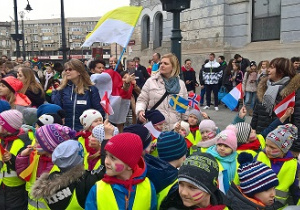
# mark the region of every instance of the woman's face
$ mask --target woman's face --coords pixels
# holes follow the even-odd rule
[[[267,72],[268,74],[268,79],[274,82],[278,81],[282,78],[281,76],[277,74],[277,72],[276,68],[272,65],[268,68]]]
[[[171,63],[169,58],[163,58],[161,61],[160,68],[160,72],[164,77],[169,78],[170,78],[173,70],[173,67]]]
[[[2,83],[0,83],[0,96],[5,96],[9,94],[10,93],[10,89]]]
[[[66,68],[65,69],[65,74],[67,79],[73,81],[78,79],[80,75],[80,73],[74,69],[69,66]]]
[[[47,67],[46,70],[47,73],[49,74],[53,73],[53,71],[51,67]]]
[[[238,69],[238,67],[236,63],[233,63],[233,70],[237,71]]]
[[[21,69],[19,67],[17,75],[17,79],[20,80],[24,85],[25,81],[25,78]]]
[[[267,67],[267,63],[266,62],[262,62],[261,68],[264,69],[268,68]]]

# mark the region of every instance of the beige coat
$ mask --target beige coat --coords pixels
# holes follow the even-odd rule
[[[146,82],[142,89],[141,93],[138,98],[136,104],[136,112],[137,116],[140,111],[150,110],[160,99],[164,94],[166,90],[165,87],[164,82],[160,73],[158,73],[155,75],[150,77]],[[164,100],[158,107],[157,110],[159,110],[165,117],[165,125],[164,130],[168,130],[169,131],[173,129],[175,123],[176,123],[180,121],[185,117],[184,115],[177,112],[169,105],[170,95],[168,95]],[[181,88],[179,93],[178,95],[186,99],[188,98],[186,87],[183,81],[179,80]]]

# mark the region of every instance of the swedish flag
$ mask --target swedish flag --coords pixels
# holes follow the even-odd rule
[[[171,99],[170,99],[169,103],[177,112],[181,113],[185,113],[188,107],[189,101],[183,98],[178,95],[171,95]]]

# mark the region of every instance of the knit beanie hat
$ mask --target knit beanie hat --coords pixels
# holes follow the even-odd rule
[[[142,141],[143,145],[143,150],[147,148],[151,142],[152,141],[152,137],[151,134],[147,128],[140,124],[132,124],[134,125],[130,125],[124,128],[123,131],[125,133],[133,133],[139,135]]]
[[[19,80],[16,78],[12,76],[7,76],[9,77],[2,78],[1,82],[6,86],[14,93],[19,92],[23,87],[23,83]]]
[[[189,112],[188,116],[193,115],[197,117],[198,123],[200,123],[202,118],[201,113],[201,112],[195,109],[191,109]]]
[[[237,131],[236,127],[233,125],[228,125],[225,130],[221,131],[216,137],[217,141],[216,144],[222,144],[226,145],[232,149],[234,151],[236,151],[237,147],[237,139],[236,135]]]
[[[130,133],[121,133],[111,138],[106,144],[104,149],[122,161],[126,164],[133,170],[134,170],[138,163],[141,158],[143,150],[143,147],[141,139],[138,135]]]
[[[185,160],[183,164],[180,168],[178,174],[178,181],[180,182],[182,181],[187,182],[195,186],[202,191],[203,191],[207,193],[212,194],[218,189],[217,184],[219,169],[218,164],[216,160],[211,154],[205,153],[198,153],[200,154],[190,156]]]
[[[170,162],[181,158],[186,154],[187,150],[187,146],[184,138],[179,134],[173,131],[165,131],[167,132],[162,132],[157,139],[157,149],[159,158],[166,161],[166,162]]]
[[[238,169],[238,173],[240,182],[240,186],[243,193],[248,196],[252,197],[257,193],[265,191],[273,187],[274,187],[278,186],[279,182],[276,175],[272,169],[263,163],[259,162],[253,162],[253,157],[250,153],[242,152],[238,157],[238,161],[240,165]]]
[[[255,61],[251,61],[250,63],[250,67],[253,66],[257,66],[256,62]]]
[[[105,138],[105,131],[104,124],[100,124],[93,128],[92,133],[95,138],[101,143],[102,143]],[[114,127],[113,136],[117,135],[118,133],[119,135],[119,131],[117,127]]]
[[[250,124],[245,122],[240,122],[236,124],[235,125],[237,129],[237,142],[242,144],[247,143],[248,140],[251,132],[251,128],[252,129]]]
[[[145,118],[149,121],[151,121],[153,125],[164,122],[165,120],[165,118],[163,114],[158,110],[148,110],[150,111],[146,111],[145,116]]]
[[[71,139],[73,139],[76,135],[76,131],[66,126],[64,126],[57,124],[48,124],[50,125],[45,125],[41,127],[36,130],[36,137],[37,141],[40,145],[44,151],[51,153],[52,153],[57,146],[64,141]]]
[[[84,151],[83,147],[81,143],[75,140],[68,140],[64,142],[63,142],[57,146],[54,150],[52,154],[52,160],[53,164],[57,165],[61,170],[62,168],[64,172],[75,167],[80,164],[83,165]]]
[[[10,104],[5,100],[0,100],[0,113],[7,110],[10,110],[11,108]]]
[[[38,109],[29,107],[27,108],[26,108],[22,111],[24,124],[32,126],[32,124],[33,126],[35,122],[36,124],[37,118],[37,110]]]
[[[61,117],[57,114],[53,113],[48,113],[50,114],[44,114],[38,118],[38,120],[36,122],[40,127],[44,125],[53,124],[58,124],[62,125],[63,124],[62,121]]]
[[[0,113],[0,125],[7,131],[11,133],[13,133],[17,131],[21,128],[23,121],[23,116],[21,112],[17,110],[13,109],[5,111],[4,111]]]
[[[205,130],[209,130],[215,132],[216,132],[218,128],[217,127],[214,121],[213,121],[209,119],[205,119],[201,121],[199,125],[199,129],[200,131]]]
[[[83,129],[86,130],[90,129],[89,128],[96,119],[101,118],[103,121],[103,118],[100,112],[94,109],[87,109],[89,110],[85,110],[79,118],[80,119],[80,123],[83,125]]]
[[[42,105],[38,107],[37,112],[37,117],[39,118],[41,115],[51,113],[57,113],[61,118],[65,118],[66,114],[64,110],[59,106],[55,104],[52,104],[48,103],[46,104],[42,104]]]
[[[186,121],[181,121],[180,124],[180,126],[184,128],[186,131],[187,136],[190,132],[190,128],[189,123],[185,122]]]
[[[298,129],[295,125],[291,124],[284,124],[286,125],[281,125],[276,128],[276,129],[272,131],[267,135],[266,139],[268,139],[277,145],[282,151],[285,155],[288,152],[292,145],[295,139],[296,141],[298,137]]]

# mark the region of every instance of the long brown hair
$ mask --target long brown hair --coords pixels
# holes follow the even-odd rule
[[[75,70],[80,73],[78,83],[76,86],[75,91],[78,94],[84,94],[85,90],[89,90],[89,87],[93,85],[93,84],[90,79],[90,77],[85,68],[83,64],[80,60],[76,59],[72,59],[70,60],[64,64],[65,69],[68,68]],[[59,85],[58,90],[62,90],[63,89],[67,86],[68,80],[66,76],[67,75],[64,75],[60,87]]]
[[[44,96],[44,91],[41,85],[37,82],[34,74],[32,69],[26,66],[22,65],[23,66],[19,66],[18,70],[21,71],[25,79],[25,82],[23,83],[23,87],[20,92],[24,94],[25,94],[27,90],[29,90],[36,94],[38,94],[40,91],[43,98]]]
[[[276,74],[283,77],[288,76],[291,78],[293,78],[296,74],[296,72],[292,67],[290,59],[282,57],[281,57],[273,59],[268,66],[276,68]]]

